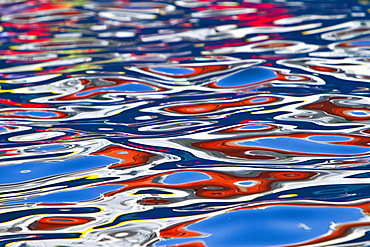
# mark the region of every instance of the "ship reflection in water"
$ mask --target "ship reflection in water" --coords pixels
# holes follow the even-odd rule
[[[240,0],[220,1],[170,0],[166,1],[92,0],[0,0],[0,135],[0,246],[13,247],[227,247],[370,246],[370,28],[368,0],[300,0]]]

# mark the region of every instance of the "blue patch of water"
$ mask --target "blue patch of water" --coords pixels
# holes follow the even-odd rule
[[[251,69],[246,69],[232,74],[224,78],[219,80],[216,84],[218,87],[237,87],[249,85],[255,83],[273,79],[277,77],[276,73],[273,71],[268,69],[262,68],[249,68]]]

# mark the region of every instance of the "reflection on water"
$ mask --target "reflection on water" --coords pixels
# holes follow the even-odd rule
[[[0,246],[17,247],[109,247],[136,247],[141,246],[176,247],[367,246],[370,240],[370,97],[370,24],[369,18],[370,2],[366,0],[295,1],[287,0],[240,0],[220,1],[170,0],[166,1],[88,0],[0,0],[0,139]]]

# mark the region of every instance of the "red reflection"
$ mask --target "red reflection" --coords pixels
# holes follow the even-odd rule
[[[174,246],[169,246],[172,247],[205,247],[207,246],[200,242],[192,242],[190,243],[178,244]]]
[[[87,217],[65,217],[56,216],[52,217],[45,217],[38,220],[30,224],[28,227],[31,230],[47,230],[64,228],[83,224],[87,223],[93,220],[93,218]]]
[[[196,237],[200,236],[202,235],[197,232],[190,231],[186,229],[184,229],[184,228],[189,225],[199,221],[203,219],[202,217],[201,219],[199,219],[193,220],[178,224],[175,225],[167,228],[160,231],[160,237],[165,238],[177,238]]]
[[[152,188],[164,188],[184,190],[192,190],[197,197],[208,198],[229,198],[237,196],[248,195],[269,191],[274,183],[286,181],[291,181],[306,180],[318,174],[314,172],[297,172],[283,171],[275,172],[271,171],[265,172],[259,172],[255,177],[248,177],[238,176],[216,171],[200,170],[187,170],[183,171],[173,171],[139,178],[127,181],[111,183],[107,184],[120,184],[127,185],[123,188],[106,194],[106,196],[112,196],[121,192],[139,188],[142,189],[147,187]],[[165,184],[158,182],[163,180],[166,176],[182,172],[196,172],[203,173],[209,176],[210,178],[206,180],[191,182],[180,184]],[[145,203],[144,199],[141,203]],[[149,204],[153,204],[150,201]]]
[[[93,155],[103,155],[123,160],[120,163],[111,165],[107,168],[116,169],[125,168],[138,166],[147,164],[153,156],[154,157],[158,155],[142,151],[131,149],[130,149],[115,145],[111,145],[97,152],[91,153]]]
[[[38,203],[35,205],[40,206],[66,206],[75,205],[78,203]]]
[[[255,48],[274,48],[287,47],[292,46],[295,44],[289,43],[285,43],[281,42],[283,43],[276,43],[261,45],[255,46]]]
[[[49,107],[53,105],[47,104],[37,104],[27,103],[15,102],[10,99],[1,99],[0,97],[0,103],[5,105],[9,105],[25,107]]]
[[[73,7],[73,5],[68,3],[51,3],[36,1],[27,1],[26,5],[35,6],[35,5],[38,7],[29,8],[23,11],[20,12],[22,13],[26,13],[42,11],[50,10],[63,9],[69,9]]]
[[[147,198],[140,201],[141,204],[152,205],[162,204],[166,204],[172,202],[169,200],[164,199],[152,198]]]
[[[353,107],[345,106],[341,106],[332,101],[335,100],[345,99],[349,99],[346,97],[331,97],[327,100],[309,104],[302,106],[302,109],[323,111],[328,114],[338,116],[343,118],[349,121],[364,120],[369,120],[370,118],[370,110],[367,108]],[[356,114],[356,110],[357,112],[361,112],[364,114]]]
[[[320,71],[323,72],[339,72],[339,69],[337,68],[327,67],[323,66],[309,65],[308,66],[308,67],[314,70]]]
[[[208,113],[216,111],[233,107],[250,106],[265,104],[273,102],[276,102],[280,100],[280,98],[271,96],[259,96],[232,102],[225,102],[207,103],[191,104],[166,107],[165,110],[176,113],[191,114]]]
[[[160,231],[160,237],[165,238],[181,238],[194,237],[198,237],[203,235],[197,232],[190,231],[184,228],[189,225],[204,219],[205,218],[201,218],[199,219],[193,220],[177,224],[169,227]],[[188,243],[177,245],[175,246],[177,247],[206,247],[203,243],[199,242],[190,242],[192,243]]]
[[[368,147],[368,143],[370,142],[370,137],[340,134],[323,134],[301,133],[291,133],[293,134],[277,135],[263,135],[239,138],[226,139],[216,140],[209,140],[200,142],[196,142],[192,143],[192,146],[205,150],[216,151],[221,153],[229,157],[233,157],[245,159],[258,160],[273,160],[277,157],[270,155],[260,155],[251,153],[251,151],[268,151],[282,153],[288,155],[312,155],[313,153],[295,152],[287,150],[259,147],[254,146],[240,145],[236,143],[246,141],[252,141],[257,139],[274,138],[285,137],[296,138],[300,138],[300,139],[318,136],[337,136],[344,137],[350,139],[349,141],[345,141],[327,142],[327,143],[331,144],[360,146],[364,147]],[[334,154],[317,153],[313,154],[321,156],[331,156]],[[336,156],[345,157],[350,155],[335,154]]]

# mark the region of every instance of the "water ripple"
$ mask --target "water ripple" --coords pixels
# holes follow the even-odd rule
[[[301,1],[195,1],[191,0],[165,1],[110,1],[88,0],[64,1],[0,0],[0,174],[0,246],[18,247],[59,246],[103,247],[166,246],[171,247],[282,246],[365,246],[369,241],[369,156],[370,152],[369,53],[369,2],[365,0]]]

